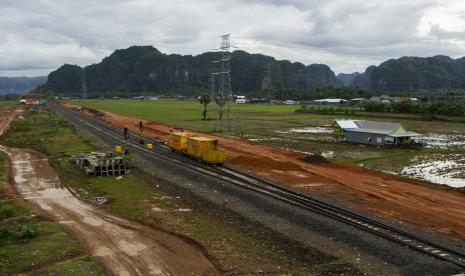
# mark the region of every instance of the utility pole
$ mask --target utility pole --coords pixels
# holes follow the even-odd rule
[[[222,39],[221,46],[219,50],[220,55],[220,59],[212,62],[219,65],[215,66],[218,70],[212,73],[212,79],[213,95],[212,99],[216,102],[218,110],[218,117],[220,125],[220,132],[222,129],[222,122],[224,114],[224,107],[227,106],[228,131],[231,131],[231,114],[230,105],[232,98],[232,93],[230,73],[230,60],[231,56],[230,49],[231,48],[230,41],[230,34],[225,34],[227,35],[222,35]],[[215,84],[218,80],[218,89],[215,89]]]
[[[84,68],[81,68],[81,87],[82,97],[83,99],[87,99],[87,87],[86,83],[85,76]]]
[[[210,78],[210,93],[211,91],[210,99],[214,99],[215,95],[216,95],[215,88],[216,87],[215,83],[216,77],[215,79],[216,73],[217,72],[212,72]]]

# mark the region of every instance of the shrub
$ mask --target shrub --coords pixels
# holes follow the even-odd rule
[[[6,204],[0,207],[0,220],[11,217],[14,213],[14,208],[10,205]]]
[[[4,239],[10,236],[11,234],[11,233],[10,229],[5,226],[0,226],[0,239]]]
[[[37,225],[33,224],[26,224],[21,226],[20,230],[16,233],[16,237],[19,239],[28,239],[37,236],[38,232]]]

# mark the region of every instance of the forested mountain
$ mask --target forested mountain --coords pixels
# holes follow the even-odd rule
[[[38,86],[46,82],[48,77],[42,76],[38,77],[0,77],[0,94],[17,94],[26,92],[30,91],[34,89]]]
[[[324,87],[333,85],[334,86],[344,86],[343,82],[338,79],[334,73],[330,68],[330,67],[324,64],[312,64],[308,66],[307,67],[307,72],[310,78],[320,85],[318,86],[322,86]]]
[[[367,90],[386,91],[419,90],[429,90],[447,88],[457,89],[460,88],[465,88],[465,57],[457,59],[453,59],[447,56],[438,55],[433,57],[424,58],[416,57],[404,57],[397,59],[391,59],[382,63],[378,66],[371,66],[361,75],[355,78],[350,85],[356,87]]]
[[[261,90],[267,68],[271,66],[272,86],[275,91],[295,91],[306,92],[325,87],[346,85],[369,91],[389,91],[428,90],[444,88],[465,88],[465,58],[455,59],[445,56],[436,56],[427,58],[413,57],[404,57],[386,61],[377,66],[369,66],[364,73],[340,74],[336,77],[334,73],[326,64],[312,64],[307,66],[301,63],[284,60],[277,60],[272,57],[259,54],[251,54],[244,51],[234,51],[230,61],[232,90],[237,94],[249,94]],[[50,74],[47,82],[39,87],[39,91],[51,93],[79,95],[85,87],[89,95],[134,94],[146,93],[195,95],[211,88],[211,72],[218,69],[213,61],[220,59],[219,53],[209,52],[195,56],[189,55],[164,54],[151,46],[133,46],[126,49],[117,50],[99,63],[82,68],[78,66],[66,64]]]
[[[337,76],[338,79],[346,86],[350,85],[354,79],[360,75],[360,73],[359,72],[356,72],[348,74],[346,73],[339,73]]]
[[[66,64],[50,74],[47,83],[39,87],[39,91],[64,94],[80,94],[84,86],[87,90],[88,95],[96,94],[101,95],[119,93],[135,94],[140,93],[175,93],[187,95],[197,94],[201,91],[209,90],[211,85],[211,73],[215,69],[213,61],[220,59],[219,53],[209,52],[194,56],[188,55],[164,54],[151,46],[133,46],[127,49],[117,50],[99,63],[82,68],[78,66]],[[259,54],[251,54],[244,51],[233,51],[230,62],[232,88],[234,93],[242,93],[261,90],[265,72],[265,68],[271,66],[272,84],[274,90],[310,91],[318,87],[324,87],[330,85],[342,86],[343,84],[336,78],[334,73],[328,66],[320,64],[314,64],[307,66],[298,62],[293,63],[286,60],[277,60],[272,57]]]
[[[371,88],[371,79],[372,73],[377,67],[373,65],[366,68],[366,69],[364,73],[360,74],[354,78],[352,82],[348,85],[352,87],[357,87],[363,90],[370,90]]]

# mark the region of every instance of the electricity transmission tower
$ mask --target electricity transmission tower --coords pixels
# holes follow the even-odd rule
[[[217,64],[216,69],[212,74],[212,99],[216,102],[218,110],[218,119],[220,126],[220,130],[222,130],[222,123],[224,115],[224,107],[227,106],[228,131],[231,131],[231,123],[230,104],[232,100],[232,93],[230,73],[230,60],[231,56],[230,49],[231,48],[230,41],[230,34],[225,34],[227,35],[222,35],[222,39],[221,46],[219,50],[220,55],[220,59],[212,62]]]
[[[264,76],[262,82],[261,89],[264,91],[271,91],[273,90],[272,81],[272,73],[273,63],[271,62],[264,66]]]
[[[272,77],[273,65],[273,61],[270,61],[269,63],[265,65],[264,70],[264,76],[262,81],[261,90],[264,91],[268,101],[269,102],[272,96],[273,90]]]

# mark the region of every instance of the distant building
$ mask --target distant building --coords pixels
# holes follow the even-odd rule
[[[368,101],[368,99],[364,98],[354,98],[349,101],[355,104],[364,103]]]
[[[33,93],[29,93],[22,95],[19,99],[19,103],[22,105],[40,105],[45,103],[45,101],[42,95],[41,94]]]
[[[401,101],[401,98],[399,97],[393,97],[386,95],[382,95],[380,96],[375,96],[370,98],[370,101],[376,102],[389,103],[393,102],[397,102]]]
[[[319,104],[317,103],[326,104],[342,104],[348,102],[347,100],[343,99],[320,99],[318,100],[317,100],[312,101],[316,103]]]
[[[297,103],[293,100],[286,100],[284,103],[287,105],[293,105]]]
[[[333,133],[335,137],[348,142],[381,146],[388,145],[406,145],[415,143],[415,137],[421,136],[421,134],[409,131],[403,128],[401,124],[397,123],[376,122],[364,120],[336,120],[333,124]]]
[[[235,103],[240,104],[245,104],[247,101],[245,96],[236,96],[236,98]]]

